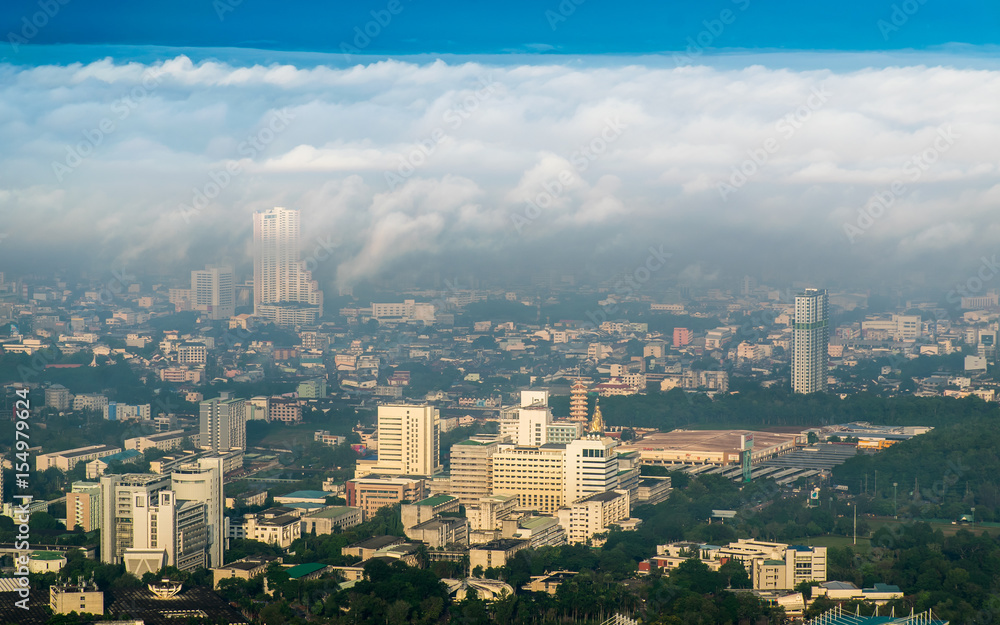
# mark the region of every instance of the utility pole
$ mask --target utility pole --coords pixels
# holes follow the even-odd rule
[[[854,530],[853,543],[856,547],[857,531],[857,504],[855,501],[854,508]]]
[[[898,519],[897,510],[897,489],[898,483],[894,481],[893,485],[894,489],[894,519]]]

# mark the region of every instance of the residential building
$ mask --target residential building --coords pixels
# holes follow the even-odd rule
[[[808,289],[795,298],[795,320],[793,326],[793,350],[791,359],[793,391],[797,393],[809,393],[825,391],[827,382],[827,358],[829,338],[829,322],[828,295],[826,290]]]
[[[254,283],[253,287],[254,315],[266,318],[280,325],[315,325],[317,319],[322,316],[323,296],[300,254],[300,211],[277,207],[253,214]]]
[[[307,380],[300,383],[297,388],[297,393],[300,398],[325,398],[327,395],[327,387],[325,378],[316,378],[311,380]]]
[[[221,453],[227,452],[234,448],[245,449],[246,445],[246,402],[242,399],[232,399],[225,397],[201,401],[200,406],[200,446]]]
[[[235,281],[233,267],[209,265],[203,270],[195,270],[191,272],[191,295],[190,304],[192,309],[208,313],[209,319],[216,320],[228,319],[235,314]]]
[[[116,421],[137,420],[150,420],[151,416],[150,404],[132,405],[120,404],[116,402],[108,402],[108,404],[103,410],[103,415],[106,420]]]
[[[186,430],[171,430],[171,431],[125,439],[124,445],[126,450],[136,450],[143,453],[148,449],[159,449],[165,451],[178,450],[182,448],[185,440],[189,439],[194,432]]]
[[[280,421],[289,424],[296,424],[302,422],[302,407],[297,399],[284,397],[271,397],[269,404],[269,421]]]
[[[207,347],[204,343],[190,342],[184,342],[177,346],[177,363],[180,365],[204,365],[207,361]]]
[[[72,405],[73,409],[78,411],[85,410],[90,410],[104,413],[102,412],[108,407],[108,398],[98,394],[79,394],[73,397]]]

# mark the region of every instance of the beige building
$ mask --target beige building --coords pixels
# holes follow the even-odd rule
[[[563,506],[564,486],[564,459],[566,450],[565,445],[549,444],[538,446],[519,446],[503,443],[493,457],[493,494],[510,495],[518,495],[520,508],[526,510],[534,510],[544,514],[551,514]]]
[[[389,506],[406,501],[411,502],[425,499],[427,494],[426,480],[417,478],[373,476],[366,477],[349,480],[346,484],[346,498],[348,506],[361,508],[364,521],[370,518],[382,507]]]
[[[265,573],[267,568],[276,559],[264,557],[248,557],[231,563],[224,566],[212,569],[213,575],[213,588],[218,589],[219,584],[222,580],[235,578],[245,580],[251,579]]]
[[[345,530],[360,524],[362,520],[362,512],[360,508],[344,506],[334,506],[306,516],[301,519],[302,528],[301,533],[307,535],[313,532],[317,535],[324,535],[331,534],[338,530]]]
[[[464,546],[469,544],[468,525],[467,519],[456,517],[436,517],[411,527],[407,527],[405,531],[407,537],[413,540],[422,542],[432,549],[438,549],[454,545],[460,545]]]
[[[556,517],[542,516],[529,516],[518,519],[506,519],[501,522],[502,527],[501,536],[505,538],[512,538],[522,540],[528,540],[530,549],[545,546],[557,546],[567,544],[566,533]]]
[[[471,547],[469,553],[469,561],[470,571],[480,567],[484,570],[491,568],[497,568],[505,566],[509,559],[513,557],[517,552],[529,548],[529,540],[499,539],[488,543]]]
[[[742,562],[750,575],[755,590],[792,590],[800,582],[827,582],[827,547],[790,546],[786,544],[741,539],[720,549],[719,554],[720,559],[728,557]]]
[[[374,463],[359,461],[354,476],[359,478],[369,474],[432,476],[442,471],[440,460],[440,418],[438,409],[430,405],[398,404],[387,404],[378,407],[378,460]]]
[[[294,541],[301,537],[302,527],[302,521],[292,508],[275,507],[256,514],[245,515],[242,521],[230,521],[229,537],[251,539],[285,548],[289,547]]]
[[[471,439],[454,444],[450,451],[450,493],[459,499],[462,505],[474,504],[483,498],[491,494],[492,482],[492,470],[493,464],[492,457],[500,447],[498,442],[483,442],[475,439]]]
[[[500,530],[502,526],[502,521],[513,515],[518,505],[518,496],[513,494],[505,495],[499,494],[481,498],[476,504],[466,506],[466,515],[469,520],[471,531],[487,531]]]
[[[53,584],[50,588],[50,601],[49,605],[54,614],[68,614],[72,612],[104,615],[104,599],[103,592],[99,591],[95,585],[84,581],[78,584]]]
[[[173,431],[164,432],[151,435],[126,439],[124,445],[126,450],[136,450],[143,453],[148,449],[154,448],[166,451],[183,448],[184,440],[190,436],[197,433],[183,430],[171,430]]]
[[[101,487],[99,482],[73,482],[71,492],[67,494],[66,504],[67,514],[67,529],[71,530],[78,525],[88,532],[99,529],[101,524]]]
[[[413,503],[401,505],[401,519],[404,529],[415,526],[441,515],[451,513],[457,514],[460,509],[460,503],[458,499],[448,495],[440,494]]]
[[[611,526],[629,519],[629,497],[627,491],[615,490],[588,496],[559,509],[557,513],[560,525],[565,529],[567,541],[571,543],[583,543],[593,539],[594,535],[606,531]]]
[[[36,456],[36,470],[40,472],[53,467],[69,473],[80,461],[86,463],[99,458],[116,454],[123,450],[119,447],[104,445],[93,445],[84,447],[46,454]]]

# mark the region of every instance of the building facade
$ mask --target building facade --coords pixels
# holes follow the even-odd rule
[[[323,296],[306,265],[300,258],[300,211],[277,207],[253,214],[254,284],[254,315],[263,317],[281,325],[314,325],[317,319],[322,316]]]
[[[806,393],[821,392],[826,389],[829,334],[829,313],[828,295],[826,290],[807,289],[804,293],[795,297],[795,319],[793,324],[792,385],[793,391],[797,393]]]

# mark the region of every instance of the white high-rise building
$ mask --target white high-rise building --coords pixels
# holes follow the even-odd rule
[[[501,411],[499,431],[501,438],[509,438],[512,443],[520,445],[543,445],[549,442],[549,427],[553,422],[551,411],[548,405],[548,390],[522,390],[520,406],[511,408],[506,408]]]
[[[170,489],[170,476],[149,474],[125,474],[123,475],[106,475],[101,477],[101,558],[102,562],[113,564],[121,563],[126,551],[135,547],[135,510],[137,502],[144,504],[159,492]]]
[[[323,296],[306,265],[300,256],[300,211],[278,207],[253,214],[254,274],[254,315],[263,317],[281,325],[313,325],[322,314]]]
[[[378,407],[378,461],[373,465],[364,468],[360,461],[358,467],[362,474],[373,473],[398,476],[409,475],[432,476],[442,471],[440,460],[440,417],[438,409],[429,405],[397,404],[386,404]],[[356,474],[356,478],[364,476]]]
[[[203,502],[205,506],[205,522],[207,529],[207,539],[208,567],[217,567],[223,565],[223,552],[226,536],[224,525],[224,458],[220,457],[198,458],[198,463],[182,465],[171,473],[171,487],[179,500]]]
[[[795,317],[793,325],[793,350],[791,363],[792,375],[792,390],[797,393],[810,393],[824,391],[826,387],[829,329],[828,295],[826,290],[809,289],[795,298]]]
[[[619,488],[619,463],[615,449],[617,442],[612,438],[593,435],[573,441],[566,445],[565,459],[564,500],[567,505],[586,497]]]
[[[235,313],[234,273],[232,267],[208,266],[203,270],[196,270],[191,272],[191,305],[194,310],[207,312],[210,319],[217,320],[231,318]]]
[[[241,399],[215,398],[200,402],[200,446],[218,453],[225,453],[235,448],[246,449],[246,401]]]

